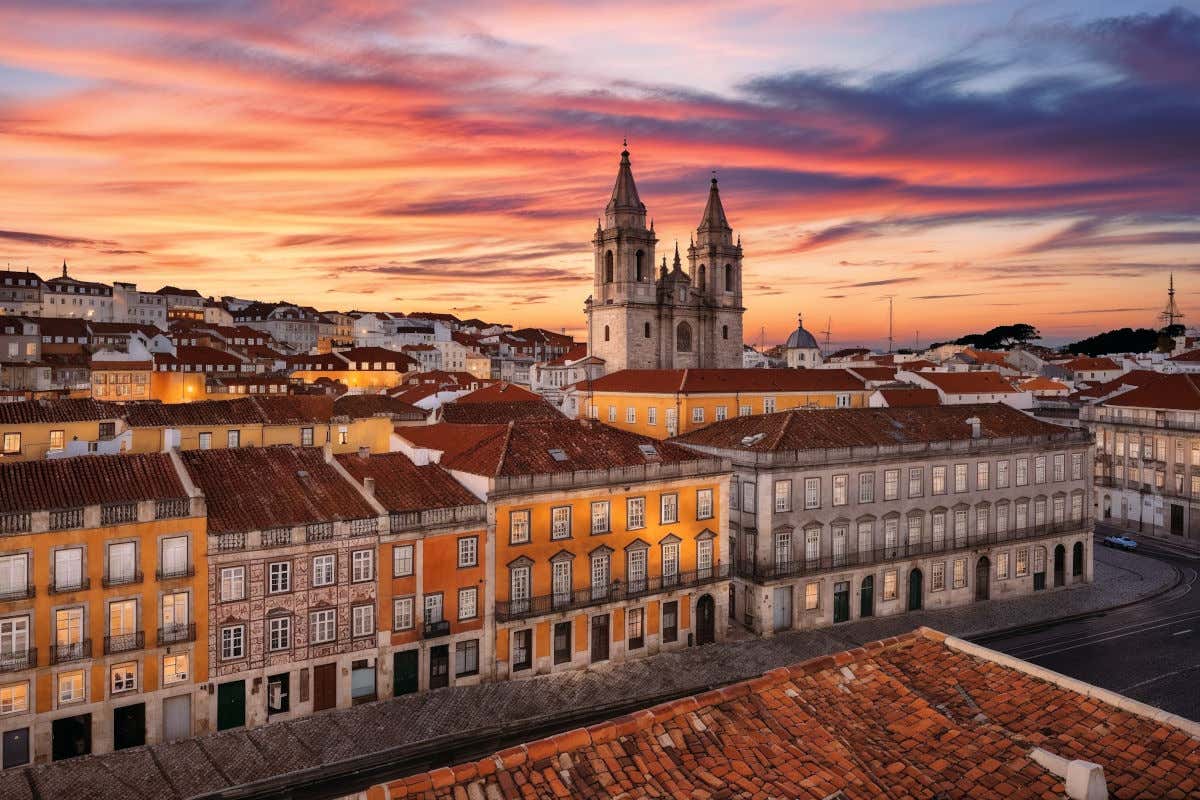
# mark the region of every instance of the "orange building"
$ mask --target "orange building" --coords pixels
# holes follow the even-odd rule
[[[565,407],[568,413],[591,418],[620,429],[659,439],[669,438],[729,418],[770,413],[796,408],[865,408],[870,394],[863,379],[844,369],[679,369],[675,370],[624,370],[578,384],[566,394]]]
[[[193,692],[207,677],[207,653],[195,643],[207,641],[205,599],[205,510],[203,500],[190,498],[171,453],[128,456],[98,456],[0,464],[0,706],[0,732],[4,740],[5,768],[179,738],[205,728],[204,709],[193,707]]]
[[[499,679],[582,667],[723,638],[729,571],[724,537],[729,468],[722,460],[703,457],[677,446],[585,421],[530,417],[503,424],[466,425],[445,423],[396,431],[414,457],[437,460],[476,495],[488,499],[488,536],[494,606],[493,661],[486,674]]]
[[[342,383],[350,393],[376,393],[396,386],[403,381],[405,374],[419,369],[418,362],[403,353],[379,347],[358,347],[347,350],[292,356],[286,360],[293,379],[312,384],[321,378]]]
[[[380,688],[394,695],[479,681],[482,648],[488,639],[484,624],[487,613],[487,506],[463,487],[442,468],[433,464],[416,465],[400,452],[367,456],[348,454],[337,456],[337,461],[363,489],[389,512],[388,527],[381,529],[378,554],[379,572],[378,616],[381,630]]]

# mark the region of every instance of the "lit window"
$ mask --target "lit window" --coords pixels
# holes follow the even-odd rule
[[[530,510],[510,511],[510,543],[515,544],[526,543],[530,541]]]
[[[473,619],[477,614],[477,587],[468,587],[459,589],[458,594],[458,618],[461,620]]]
[[[810,582],[805,585],[805,611],[817,610],[819,607],[819,584],[815,582]]]
[[[672,524],[678,522],[678,495],[674,493],[661,495],[660,506],[660,520],[661,524]]]
[[[58,699],[60,705],[82,702],[85,698],[85,676],[83,670],[75,670],[58,674]]]
[[[709,519],[713,517],[713,489],[697,489],[696,514],[698,520]]]
[[[13,714],[26,712],[29,708],[28,701],[29,682],[22,682],[0,686],[0,714]]]

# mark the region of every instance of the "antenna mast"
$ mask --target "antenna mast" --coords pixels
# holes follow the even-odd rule
[[[831,316],[827,320],[826,330],[817,332],[824,335],[824,348],[825,352],[821,355],[826,356],[831,352]]]
[[[1167,304],[1164,310],[1159,316],[1163,323],[1164,327],[1170,327],[1176,324],[1177,320],[1182,319],[1184,315],[1180,312],[1175,300],[1175,292],[1173,280],[1173,274],[1171,272],[1169,282],[1168,299]]]
[[[888,347],[887,351],[889,354],[893,352],[894,348],[893,327],[893,310],[895,294],[893,294],[883,296],[889,301],[888,322]]]

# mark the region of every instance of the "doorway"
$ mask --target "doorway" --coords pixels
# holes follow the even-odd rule
[[[419,651],[415,649],[393,653],[393,695],[398,696],[418,691],[419,685]]]
[[[1170,515],[1170,531],[1172,535],[1182,536],[1184,532],[1184,509],[1182,505],[1176,504],[1171,504]]]
[[[591,618],[591,661],[595,663],[609,660],[609,616],[605,614]]]
[[[1055,547],[1054,554],[1054,587],[1060,587],[1065,585],[1065,550],[1064,546],[1060,544]]]
[[[860,617],[869,617],[873,616],[873,576],[869,575],[862,579],[860,594]]]
[[[313,670],[313,712],[335,708],[337,704],[337,663],[328,663],[315,666]]]
[[[28,727],[4,732],[3,737],[3,768],[6,769],[30,763],[29,731]]]
[[[715,642],[715,602],[711,595],[705,594],[697,601],[697,645],[703,645]]]
[[[838,582],[834,584],[834,623],[847,622],[850,618],[850,583],[846,581],[844,582]]]
[[[191,695],[181,695],[163,699],[163,740],[168,742],[191,736]]]
[[[923,577],[921,570],[915,568],[910,571],[908,593],[908,611],[920,610],[923,605],[922,589]]]
[[[990,595],[990,560],[985,556],[977,560],[975,582],[975,601],[981,601],[988,600]]]
[[[792,607],[792,586],[781,586],[774,589],[773,615],[773,631],[777,632],[791,628],[793,616]]]
[[[114,751],[145,744],[145,703],[139,703],[114,709],[113,716],[114,731],[113,738]]]
[[[56,719],[52,723],[52,757],[55,761],[89,754],[91,750],[91,713],[75,716]]]
[[[217,708],[218,731],[244,726],[245,722],[245,682],[240,680],[218,685]]]
[[[1072,564],[1072,577],[1078,578],[1083,576],[1084,568],[1084,546],[1082,542],[1076,542],[1073,547]]]
[[[449,687],[449,645],[438,645],[430,648],[430,674],[429,689]]]

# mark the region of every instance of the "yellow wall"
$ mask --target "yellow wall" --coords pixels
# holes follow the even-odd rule
[[[159,400],[166,403],[177,403],[211,399],[205,392],[207,374],[197,372],[178,372],[156,371],[151,374],[151,399]]]
[[[63,431],[64,445],[75,439],[82,441],[97,441],[99,437],[99,421],[62,423],[35,423],[19,425],[0,425],[0,443],[4,433],[21,433],[21,452],[17,455],[6,454],[0,455],[0,462],[26,460],[37,460],[45,457],[50,448],[51,431]],[[121,426],[118,421],[118,433]]]
[[[151,398],[151,371],[147,369],[139,370],[92,370],[92,395],[96,400],[113,401],[146,400]]]
[[[351,420],[345,423],[321,423],[265,426],[261,424],[180,426],[180,450],[200,449],[200,433],[212,433],[210,449],[225,449],[228,445],[228,433],[233,430],[239,431],[239,446],[302,445],[302,428],[313,428],[311,446],[321,447],[328,441],[335,453],[354,452],[360,447],[370,447],[372,452],[388,452],[393,424],[386,416]],[[131,452],[158,452],[163,450],[164,428],[133,428]],[[340,428],[346,426],[346,440],[343,444]]]
[[[292,379],[299,379],[306,383],[312,383],[321,378],[341,382],[352,392],[373,391],[395,387],[401,384],[407,373],[394,370],[298,370],[291,373]]]
[[[764,398],[775,398],[775,412],[804,407],[835,408],[839,394],[849,394],[851,408],[866,407],[869,392],[862,390],[842,392],[766,392],[682,395],[602,392],[582,396],[581,415],[589,414],[588,405],[595,406],[598,420],[613,427],[660,439],[668,438],[667,421],[667,409],[677,409],[679,422],[677,435],[717,422],[718,407],[724,406],[727,419],[738,417],[742,406],[749,406],[751,415],[764,414]],[[695,408],[704,409],[704,422],[692,422]],[[652,407],[658,410],[656,424],[650,425],[648,410]],[[631,406],[636,412],[636,422],[628,423],[628,410]],[[610,421],[609,407],[616,407],[616,421]]]

